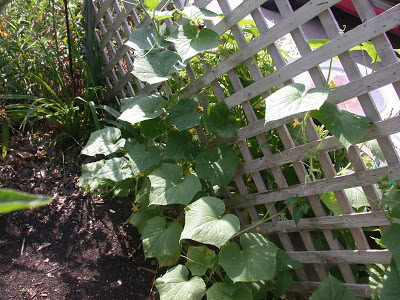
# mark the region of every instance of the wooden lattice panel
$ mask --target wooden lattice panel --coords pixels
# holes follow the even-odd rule
[[[377,17],[369,0],[353,0],[363,24],[345,33],[339,27],[330,8],[341,0],[311,0],[294,12],[287,0],[275,0],[283,19],[270,29],[259,6],[266,0],[246,0],[232,11],[228,0],[217,0],[224,17],[217,25],[207,21],[205,25],[221,35],[230,29],[240,49],[214,67],[204,66],[205,73],[196,79],[191,65],[186,69],[191,81],[182,92],[182,97],[196,96],[203,106],[207,105],[203,91],[211,88],[218,101],[224,101],[230,109],[238,108],[242,110],[247,120],[247,126],[239,129],[235,139],[221,140],[221,144],[238,146],[244,162],[237,168],[234,183],[241,196],[232,196],[228,189],[224,189],[226,208],[236,211],[244,227],[260,218],[261,205],[272,215],[277,215],[277,209],[270,206],[296,196],[307,197],[315,217],[301,219],[297,227],[293,220],[287,220],[274,216],[273,221],[259,226],[258,230],[280,244],[292,258],[304,264],[304,268],[296,271],[298,281],[292,283],[289,292],[307,294],[312,292],[333,268],[337,269],[345,281],[345,285],[359,297],[369,298],[373,293],[367,284],[357,284],[352,267],[360,265],[366,265],[376,263],[389,264],[392,256],[388,250],[372,249],[363,228],[372,227],[384,229],[390,223],[372,200],[367,212],[358,213],[354,211],[344,190],[350,187],[359,187],[369,200],[379,198],[375,183],[390,171],[390,179],[400,183],[400,170],[399,155],[389,135],[400,133],[400,117],[394,114],[383,121],[370,92],[387,85],[393,88],[398,102],[400,94],[400,62],[384,32],[400,25],[400,4],[396,5]],[[335,137],[327,137],[318,153],[318,160],[323,173],[323,179],[311,181],[303,161],[308,155],[304,145],[297,146],[286,124],[293,122],[293,117],[267,123],[257,117],[250,100],[261,95],[266,98],[273,87],[293,83],[295,76],[308,72],[315,86],[324,86],[327,80],[319,65],[337,55],[350,83],[334,89],[327,100],[337,105],[351,98],[357,99],[365,115],[373,121],[362,141],[377,140],[387,163],[373,170],[367,170],[357,144],[346,151],[354,173],[338,176],[329,153],[344,148]],[[105,66],[101,74],[108,86],[107,98],[122,98],[144,92],[149,93],[159,87],[143,84],[131,74],[133,64],[130,50],[124,44],[133,28],[146,28],[152,23],[147,19],[139,20],[140,13],[131,0],[97,0],[92,3],[96,12],[95,21],[96,33],[100,48],[104,56]],[[381,60],[374,72],[363,76],[349,49],[370,40],[375,46]],[[302,25],[317,16],[330,42],[312,52],[303,31]],[[301,57],[289,63],[284,58],[275,41],[290,33]],[[257,64],[252,61],[255,54],[267,48],[277,70],[264,77]],[[248,43],[238,23],[250,14],[261,35]],[[327,192],[333,192],[342,214],[328,216],[319,196]],[[262,146],[267,140],[265,132],[276,131],[285,149],[276,154]],[[354,249],[344,249],[334,234],[336,230],[348,230],[355,242]],[[310,149],[315,150],[320,141],[320,135],[311,120],[306,129]],[[242,63],[246,64],[254,82],[247,87],[243,86],[235,68]],[[282,168],[290,163],[300,184],[289,185]],[[217,79],[227,74],[235,93],[226,95]],[[317,251],[314,240],[316,235],[323,236],[330,250]],[[254,139],[260,146],[261,157],[253,158],[248,145]],[[269,172],[278,188],[269,190],[264,173]],[[207,7],[211,1],[199,0],[193,2],[200,7]],[[185,1],[175,1],[175,7],[182,7]],[[255,186],[256,190],[249,191],[249,185]],[[289,212],[293,214],[293,207],[289,206]]]

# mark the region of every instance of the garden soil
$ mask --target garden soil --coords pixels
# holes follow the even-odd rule
[[[51,135],[42,134],[40,139],[26,132],[22,135],[12,137],[9,154],[0,164],[0,187],[14,189],[32,193],[50,195],[54,201],[48,206],[30,210],[24,210],[0,216],[0,299],[157,299],[158,295],[152,282],[166,270],[157,270],[156,260],[144,259],[138,232],[130,225],[125,223],[131,212],[131,199],[108,199],[87,193],[75,184],[79,176],[79,157],[70,151],[64,153],[58,149],[46,149],[46,143],[53,139]]]

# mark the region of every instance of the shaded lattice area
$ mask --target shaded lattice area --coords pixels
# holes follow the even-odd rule
[[[226,208],[238,214],[243,228],[259,220],[267,213],[273,216],[271,221],[260,225],[256,229],[282,248],[294,259],[303,264],[303,268],[296,270],[296,279],[289,288],[290,293],[308,295],[331,273],[344,282],[346,287],[359,297],[366,298],[373,296],[368,282],[367,266],[373,264],[390,264],[392,256],[389,250],[381,248],[374,240],[390,223],[376,202],[381,196],[376,184],[388,174],[391,182],[400,184],[400,167],[396,136],[400,131],[400,117],[395,109],[383,117],[377,106],[376,91],[384,87],[391,90],[391,101],[398,104],[400,92],[400,62],[385,33],[400,24],[400,4],[394,5],[377,17],[370,1],[352,1],[363,24],[345,32],[339,27],[331,9],[340,0],[320,0],[310,1],[294,11],[287,0],[275,0],[282,19],[274,24],[268,22],[260,6],[264,0],[239,1],[233,10],[228,0],[209,1],[199,0],[193,3],[199,7],[217,6],[224,16],[216,23],[205,21],[205,26],[217,32],[223,40],[236,41],[231,51],[215,59],[190,62],[185,71],[187,82],[181,93],[181,98],[196,98],[205,109],[211,96],[218,102],[222,101],[241,118],[242,124],[235,138],[219,139],[216,144],[233,146],[241,152],[242,162],[237,169],[231,187],[224,190]],[[308,119],[305,127],[306,143],[300,137],[295,122],[303,117],[299,114],[265,123],[263,100],[279,88],[297,82],[302,74],[309,77],[312,86],[323,87],[330,81],[330,74],[324,71],[323,65],[333,60],[343,69],[345,82],[331,90],[327,101],[340,107],[349,100],[359,108],[358,113],[371,120],[366,133],[358,143],[347,148],[333,135],[328,135],[321,144],[321,135],[313,119]],[[92,2],[95,12],[94,25],[98,43],[105,62],[101,75],[107,84],[107,96],[110,101],[140,94],[163,90],[168,93],[166,85],[149,85],[134,77],[132,51],[125,43],[133,28],[147,28],[152,24],[132,0],[97,0]],[[303,31],[303,25],[314,18],[318,19],[327,38],[323,45],[317,48],[312,48]],[[379,58],[372,71],[364,72],[356,62],[356,56],[363,52],[354,48],[367,42],[374,47]],[[290,60],[278,47],[282,40],[289,37],[299,57]],[[296,204],[288,202],[290,198],[301,199],[308,207],[299,222],[295,223]],[[310,151],[317,151],[313,161],[320,171],[314,179],[310,175],[309,161]],[[163,0],[159,6],[167,10],[184,6],[186,1],[176,0],[172,5]],[[380,152],[379,163],[366,147],[372,142]],[[250,20],[258,32],[251,36],[245,25]],[[354,204],[354,194],[364,198],[362,205]],[[348,162],[346,172],[342,172],[341,160]],[[279,147],[271,148],[271,141]],[[165,22],[168,26],[172,23],[166,18]]]

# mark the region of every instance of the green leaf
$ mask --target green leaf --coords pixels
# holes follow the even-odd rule
[[[240,226],[238,217],[231,214],[224,214],[225,210],[225,205],[220,199],[213,197],[203,197],[188,206],[185,217],[185,225],[182,233],[180,239],[188,239],[207,244],[213,245],[219,248],[223,245],[235,234],[239,231]]]
[[[144,3],[146,7],[152,10],[155,10],[157,7],[160,1],[161,0],[144,0]]]
[[[178,249],[175,254],[171,255],[158,256],[157,258],[159,265],[159,267],[169,266],[173,266],[176,265],[179,260],[180,256],[180,249]]]
[[[162,39],[157,38],[154,28],[138,28],[133,30],[128,40],[125,44],[129,47],[135,50],[141,50],[144,55],[144,51],[164,49],[171,44]]]
[[[329,274],[328,276],[314,292],[308,300],[335,300],[339,299],[344,300],[355,300],[357,299],[341,282],[331,275]]]
[[[144,252],[146,258],[151,257],[155,257],[175,254],[179,247],[179,237],[181,233],[183,228],[179,223],[174,222],[167,225],[166,220],[162,217],[156,216],[148,221],[142,232],[142,240]]]
[[[105,164],[98,170],[97,175],[98,178],[107,179],[111,180],[115,182],[121,181],[130,177],[133,175],[131,169],[130,170],[130,165],[128,160],[122,157],[117,157],[105,161]]]
[[[390,226],[385,229],[382,235],[380,242],[388,248],[392,254],[395,262],[396,262],[396,265],[400,265],[400,224],[391,224]]]
[[[155,281],[155,285],[160,295],[160,300],[182,300],[186,299],[195,300],[201,300],[206,290],[206,286],[203,280],[199,277],[195,276],[188,280],[189,270],[183,265],[177,265],[166,272],[166,274]]]
[[[308,43],[311,48],[316,49],[326,44],[331,41],[328,39],[308,39]]]
[[[369,284],[371,288],[373,291],[374,298],[372,299],[379,299],[379,296],[381,292],[383,285],[383,278],[384,278],[387,267],[381,264],[374,264],[368,266],[369,278]]]
[[[195,140],[192,140],[192,136],[190,132],[186,131],[180,131],[182,132],[174,131],[170,131],[168,135],[168,139],[166,145],[164,153],[164,158],[183,158],[189,161],[193,161],[196,156],[202,151],[199,141]]]
[[[229,277],[234,282],[250,281],[271,280],[274,278],[275,272],[277,247],[263,236],[259,234],[249,233],[245,233],[240,238],[240,243],[242,246],[242,251],[237,243],[230,243],[221,248],[219,259],[220,264],[224,269]]]
[[[386,271],[385,275],[383,279],[383,284],[382,288],[380,292],[380,299],[385,300],[395,300],[399,299],[400,291],[400,278],[399,271],[396,266],[396,264],[392,263],[388,269]]]
[[[219,146],[214,148],[211,152],[203,152],[198,155],[195,160],[196,164],[196,172],[199,177],[208,180],[213,183],[220,186],[227,186],[232,179],[237,166],[240,161],[235,151],[228,147],[223,146]]]
[[[149,146],[146,150],[146,146],[142,144],[135,144],[133,148],[127,155],[130,161],[132,170],[135,176],[138,176],[142,172],[143,172],[148,168],[155,165],[158,165],[161,159],[161,152],[159,148],[155,146]]]
[[[171,75],[183,69],[187,66],[181,61],[181,57],[176,53],[168,50],[161,51],[163,52],[149,53],[143,57],[143,54],[137,53],[134,57],[134,68],[132,74],[142,81],[148,82],[149,84],[153,84],[160,83],[167,80],[171,78]]]
[[[142,121],[155,118],[159,116],[164,112],[163,108],[165,104],[165,99],[158,95],[154,95],[140,94],[134,97],[121,100],[121,107],[122,113],[118,119],[134,124]]]
[[[341,215],[342,213],[339,205],[335,196],[333,192],[327,192],[323,194],[320,194],[319,196],[321,200],[328,208],[334,215]]]
[[[189,269],[193,275],[203,276],[206,272],[207,268],[211,269],[216,262],[216,256],[215,252],[208,248],[204,246],[198,247],[191,246],[188,250],[187,255],[187,262],[186,264]]]
[[[207,300],[222,300],[241,299],[252,300],[252,293],[251,289],[247,287],[244,283],[225,283],[217,282],[212,285],[206,292],[207,296]]]
[[[370,149],[373,155],[377,157],[380,161],[385,162],[386,162],[386,160],[383,154],[377,141],[378,140],[372,140],[364,142],[364,145]]]
[[[97,180],[97,174],[100,169],[104,166],[105,162],[105,160],[100,160],[98,161],[86,164],[82,166],[82,175],[79,177],[77,185],[81,187],[88,187],[93,190],[97,189],[98,188],[100,184]]]
[[[265,99],[265,123],[294,115],[300,113],[320,109],[328,97],[330,91],[326,88],[314,88],[309,90],[304,95],[305,85],[297,83],[293,83],[288,85],[277,91]]]
[[[292,270],[285,270],[287,271],[280,272],[276,278],[276,282],[275,283],[276,289],[274,292],[275,299],[279,299],[280,297],[281,296],[285,294],[285,293],[288,289],[293,279],[294,275]]]
[[[374,45],[371,41],[368,41],[364,42],[360,45],[354,47],[349,50],[352,51],[357,50],[362,51],[366,51],[368,55],[371,59],[372,60],[371,63],[373,64],[376,62],[380,62],[381,60],[378,54]]]
[[[345,189],[344,191],[349,201],[353,208],[359,209],[362,207],[368,206],[370,205],[367,198],[365,194],[361,188],[354,187],[354,188]]]
[[[356,143],[364,136],[367,130],[369,122],[372,122],[368,118],[354,114],[350,112],[338,109],[336,105],[326,101],[318,111],[313,111],[311,114],[312,117],[318,119],[343,145],[347,148]]]
[[[137,228],[140,234],[142,234],[143,230],[147,224],[147,222],[155,216],[151,211],[141,210],[140,211],[132,213],[131,215],[127,221]]]
[[[7,213],[18,210],[24,209],[28,209],[45,205],[51,203],[51,198],[46,196],[29,194],[27,193],[16,191],[8,189],[4,189],[0,188],[0,214]]]
[[[167,131],[168,127],[165,121],[166,120],[162,120],[159,118],[154,118],[156,119],[151,119],[143,121],[140,123],[141,133],[146,137],[153,138],[161,135],[165,132]]]
[[[303,265],[299,262],[291,259],[289,255],[284,251],[280,249],[277,250],[276,261],[276,272],[280,272],[289,269],[298,269],[303,267]]]
[[[173,43],[181,59],[185,62],[204,50],[207,50],[218,47],[220,42],[219,35],[211,29],[205,28],[202,29],[198,32],[197,26],[187,24],[181,25],[172,33],[168,36],[167,40]]]
[[[207,131],[211,133],[217,133],[220,137],[225,138],[236,137],[237,131],[240,127],[240,123],[229,109],[224,101],[222,101],[217,104],[213,106],[209,106],[202,116],[202,120]]]
[[[275,286],[273,285],[272,281],[258,281],[254,282],[248,282],[244,283],[252,290],[252,296],[254,300],[262,300],[266,299],[266,296],[268,292],[274,290]]]
[[[218,14],[206,9],[197,7],[197,6],[192,5],[190,6],[186,6],[181,10],[177,11],[181,13],[184,18],[191,20],[213,20],[216,18],[218,18]]]
[[[170,125],[175,125],[179,131],[186,130],[184,129],[189,129],[199,124],[200,117],[200,113],[196,111],[198,105],[196,100],[192,99],[181,99],[179,102],[170,113],[166,119]]]
[[[94,156],[99,154],[108,155],[115,152],[124,145],[125,141],[124,139],[119,140],[121,136],[121,132],[118,128],[112,127],[107,127],[96,131],[91,134],[88,141],[85,146],[80,153],[90,156]]]
[[[196,193],[201,190],[201,184],[199,179],[195,175],[190,174],[182,178],[182,170],[179,165],[163,163],[159,168],[152,172],[149,176],[151,182],[150,201],[150,205],[158,205],[181,204],[186,205],[190,203]]]

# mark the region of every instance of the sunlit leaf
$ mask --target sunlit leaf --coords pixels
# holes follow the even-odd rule
[[[117,128],[113,127],[107,127],[96,131],[91,134],[88,141],[85,146],[80,153],[90,156],[94,156],[99,154],[108,155],[115,152],[124,145],[125,141],[124,139],[120,139],[121,135],[121,131]]]
[[[24,209],[28,209],[45,205],[51,203],[51,198],[47,196],[38,195],[30,194],[18,191],[7,189],[0,189],[0,214],[7,213],[18,210]]]
[[[231,214],[224,214],[225,209],[225,205],[220,199],[213,197],[203,197],[188,206],[185,217],[185,224],[184,229],[181,235],[181,239],[188,239],[207,244],[213,245],[219,248],[227,242],[232,236],[238,232],[240,226],[238,217]]]

